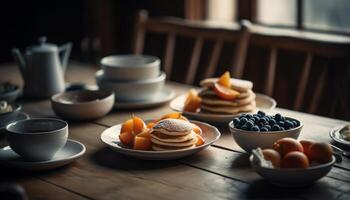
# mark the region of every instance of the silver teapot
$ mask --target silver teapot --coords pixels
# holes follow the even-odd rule
[[[65,91],[65,85],[64,74],[66,70],[67,65],[72,46],[70,42],[59,47],[54,44],[46,43],[46,37],[40,37],[38,40],[38,44],[26,48],[24,55],[16,48],[12,49],[12,53],[14,58],[19,66],[22,77],[24,81],[24,85],[23,92],[25,97],[34,98],[45,98],[49,97],[54,94]]]

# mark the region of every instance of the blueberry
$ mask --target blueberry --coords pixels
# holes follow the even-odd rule
[[[275,120],[277,121],[281,121],[282,117],[283,116],[279,113],[275,114]]]
[[[259,127],[257,126],[253,126],[251,129],[251,131],[260,131]]]
[[[254,121],[257,122],[261,119],[260,118],[259,116],[253,116]]]
[[[240,129],[245,130],[249,130],[246,125],[244,125],[240,127],[242,128]]]
[[[269,132],[271,130],[271,126],[270,125],[266,125],[264,126]]]
[[[267,132],[269,130],[265,127],[263,127],[259,130],[262,132]]]
[[[265,116],[266,114],[262,111],[258,111],[257,114],[261,116]]]
[[[244,117],[240,119],[240,124],[242,125],[246,124],[248,120],[246,120],[248,119]]]
[[[252,115],[250,114],[246,114],[246,116],[244,116],[248,119],[251,119],[252,117]]]
[[[250,119],[245,125],[246,125],[248,129],[249,129],[254,126],[254,121],[253,123]]]
[[[280,127],[284,127],[285,123],[283,121],[279,121],[278,124]]]
[[[279,131],[284,131],[285,130],[282,126],[281,128],[280,126]]]
[[[298,126],[296,121],[292,121],[293,125],[293,127],[297,127]]]
[[[234,124],[236,124],[240,123],[240,119],[238,118],[234,118],[233,121]]]
[[[299,121],[295,121],[296,123],[296,127],[300,126],[300,122]]]
[[[276,121],[273,119],[272,118],[269,122],[270,126],[272,126],[276,124]]]
[[[280,126],[276,124],[272,126],[272,131],[278,131],[280,128]]]
[[[260,118],[259,123],[264,124],[268,123],[267,122],[266,118]]]
[[[240,119],[245,118],[245,114],[241,114],[239,117]]]
[[[287,129],[293,128],[294,124],[290,121],[288,119],[285,123],[285,126],[283,126]]]

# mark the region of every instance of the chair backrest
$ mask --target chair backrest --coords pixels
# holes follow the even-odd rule
[[[349,65],[345,74],[332,74],[333,78],[335,75],[339,80],[336,81],[337,87],[341,88],[345,86],[349,86],[350,60],[350,37],[347,36],[333,35],[322,33],[315,33],[303,31],[281,29],[275,28],[270,28],[254,25],[252,29],[251,43],[269,48],[269,52],[266,81],[265,83],[264,94],[273,95],[275,83],[276,69],[279,50],[287,50],[299,52],[303,52],[305,54],[305,58],[299,78],[296,94],[294,101],[294,110],[301,110],[305,98],[311,98],[311,103],[307,110],[309,113],[315,113],[319,105],[320,100],[325,84],[327,76],[332,68],[331,61],[335,59],[346,59]],[[316,56],[323,57],[329,61],[328,65],[324,67],[319,66],[318,70],[320,71],[316,86],[311,94],[306,96],[306,90],[308,82],[313,74],[310,73],[312,64]],[[337,99],[333,98],[331,105],[337,104]],[[348,93],[348,91],[342,90],[337,93]]]
[[[206,22],[192,21],[171,17],[153,18],[149,18],[147,11],[142,10],[138,14],[135,26],[133,49],[133,53],[138,54],[142,54],[144,49],[144,45],[146,34],[147,32],[160,33],[165,34],[166,36],[165,52],[163,60],[163,67],[168,77],[170,77],[172,72],[177,36],[182,36],[194,39],[194,44],[192,54],[189,62],[185,79],[185,83],[190,84],[194,83],[195,78],[202,52],[204,42],[208,40],[214,41],[214,45],[207,66],[205,66],[204,74],[204,78],[213,76],[217,67],[223,46],[225,42],[231,42],[236,44],[231,66],[228,70],[237,78],[241,78],[243,73],[247,49],[249,43],[250,33],[250,22],[245,20],[240,23],[223,28],[222,26],[218,27]]]

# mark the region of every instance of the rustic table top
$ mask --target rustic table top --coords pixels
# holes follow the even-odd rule
[[[30,199],[192,199],[279,199],[283,198],[294,199],[350,199],[350,159],[344,158],[342,163],[337,163],[328,175],[309,187],[303,188],[280,188],[269,184],[253,171],[248,162],[248,155],[237,145],[226,127],[218,127],[222,134],[220,140],[206,150],[192,156],[183,159],[172,161],[145,161],[123,156],[107,148],[100,140],[100,135],[106,128],[122,122],[130,117],[131,112],[145,119],[155,118],[172,111],[167,104],[160,107],[143,110],[122,111],[116,109],[106,116],[96,121],[77,123],[69,123],[69,138],[82,142],[87,148],[86,154],[82,158],[67,166],[44,172],[26,172],[8,168],[0,167],[0,182],[18,183],[24,187]],[[300,120],[305,124],[300,137],[319,140],[325,142],[330,142],[329,131],[334,127],[348,122],[278,108],[274,111]],[[94,74],[97,69],[96,67],[76,63],[69,66],[66,76],[67,82],[81,82],[94,84]],[[54,117],[49,100],[31,101],[20,100],[23,110],[32,117]],[[22,85],[18,69],[11,64],[5,64],[0,67],[0,80],[13,82]],[[178,95],[186,92],[191,86],[168,82],[167,86],[173,89]],[[1,136],[0,146],[5,146],[4,136]]]

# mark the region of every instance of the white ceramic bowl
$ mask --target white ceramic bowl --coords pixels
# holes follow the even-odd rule
[[[103,76],[106,80],[125,81],[132,81],[149,79],[153,79],[159,76],[160,66],[160,59],[156,57],[152,56],[144,55],[111,55],[113,56],[108,56],[101,59],[100,63],[101,67],[105,72]]]
[[[54,111],[57,115],[65,119],[76,121],[90,120],[99,118],[107,114],[113,108],[115,97],[114,93],[109,91],[96,90],[96,91],[83,90],[81,91],[73,91],[60,93],[52,96],[51,100],[51,104]]]
[[[35,119],[30,119],[17,121],[10,124],[6,126],[7,140],[11,149],[21,156],[25,159],[31,161],[39,161],[50,160],[66,143],[68,136],[68,126],[67,122],[58,119],[50,118],[39,118]]]
[[[247,152],[252,152],[250,151],[259,147],[263,149],[266,148],[272,148],[273,144],[278,140],[287,137],[297,139],[300,133],[303,126],[303,124],[298,120],[291,118],[286,117],[286,119],[297,121],[299,121],[300,125],[298,127],[282,131],[272,131],[264,132],[248,131],[240,129],[235,128],[232,120],[229,124],[230,133],[231,132],[234,139],[239,146]]]
[[[251,155],[249,159],[251,164],[253,168],[257,173],[268,181],[274,184],[281,186],[295,187],[300,186],[305,186],[310,184],[314,182],[328,174],[334,164],[336,160],[334,156],[331,162],[319,165],[311,166],[305,169],[279,169],[263,167],[253,162],[254,158],[254,155]]]
[[[144,101],[149,99],[155,96],[159,92],[163,89],[165,82],[166,76],[164,72],[160,73],[158,77],[151,79],[135,81],[120,82],[116,81],[111,81],[104,78],[103,74],[104,74],[103,70],[99,70],[96,74],[96,82],[100,89],[114,91],[116,96],[116,100],[125,102],[130,101],[136,102],[137,101]]]

